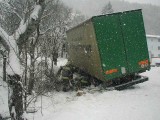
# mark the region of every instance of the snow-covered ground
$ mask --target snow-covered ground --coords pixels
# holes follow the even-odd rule
[[[2,76],[2,69],[0,69],[0,115],[4,116],[8,116],[9,115],[8,108],[8,88],[6,83],[4,81],[3,83]]]
[[[34,114],[28,114],[27,117],[31,120],[87,120],[160,120],[160,67],[153,67],[151,70],[142,74],[149,77],[149,81],[136,85],[135,86],[128,89],[126,89],[122,91],[109,91],[97,92],[99,91],[91,92],[92,91],[88,92],[82,96],[78,97],[77,95],[76,97],[76,92],[54,92],[46,94],[46,96],[40,97],[38,98],[36,103],[31,106],[34,107],[39,111]],[[6,88],[1,87],[0,85],[0,114],[1,114],[5,113],[5,109],[7,112],[7,102],[6,98],[7,94]],[[41,107],[41,101],[42,103],[42,110]]]
[[[48,97],[44,96],[42,98],[43,107],[42,112],[40,107],[41,101],[40,97],[35,106],[39,109],[37,113],[30,115],[29,114],[30,119],[41,120],[160,120],[160,67],[155,67],[150,71],[142,74],[149,77],[149,81],[135,86],[125,90],[121,91],[114,91],[92,92],[88,92],[84,95],[80,97],[76,96],[76,92],[66,92],[68,93],[60,92],[56,92],[50,93],[49,92]]]

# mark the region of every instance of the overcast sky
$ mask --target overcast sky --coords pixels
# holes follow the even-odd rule
[[[160,7],[160,0],[124,0],[125,1],[133,2],[144,3],[148,3],[156,5],[159,5]],[[81,3],[83,1],[91,1],[89,0],[62,0],[64,1],[72,3]],[[111,1],[113,0],[109,0]],[[122,0],[120,0],[122,1],[124,1]],[[3,0],[0,0],[1,1]]]
[[[62,0],[67,5],[70,7],[80,11],[84,14],[90,16],[90,15],[94,15],[99,14],[98,11],[102,11],[101,10],[104,5],[105,4],[109,1],[112,3],[114,2],[112,1],[125,1],[137,3],[151,4],[160,6],[160,0]]]
[[[159,5],[160,7],[160,0],[123,0],[126,1],[132,2],[143,3],[148,3],[156,5]]]
[[[77,3],[79,6],[79,4],[88,3],[93,4],[91,3],[97,1],[97,5],[99,2],[105,1],[109,1],[107,0],[93,0],[95,1],[91,0],[61,0],[64,1],[64,2],[69,4],[72,5],[76,5],[77,7]],[[151,4],[160,6],[160,0],[118,0],[120,1],[124,1],[133,2],[140,3]],[[110,0],[111,2],[114,0]]]

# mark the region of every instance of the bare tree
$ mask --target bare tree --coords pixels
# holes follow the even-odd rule
[[[27,12],[23,11],[23,15],[20,20],[19,27],[14,30],[13,34],[9,35],[0,25],[0,40],[3,45],[9,52],[9,66],[7,70],[7,71],[9,78],[9,82],[8,80],[9,85],[9,89],[10,93],[9,98],[9,109],[12,119],[22,119],[23,109],[22,94],[23,86],[21,82],[21,79],[22,71],[20,67],[21,65],[19,59],[19,54],[20,54],[22,50],[22,46],[23,46],[26,41],[27,43],[28,38],[35,30],[39,24],[41,17],[45,8],[45,0],[34,0],[34,2],[32,2],[32,8],[31,12]],[[14,8],[15,6],[11,2],[5,3]],[[14,9],[12,10],[19,16],[18,12],[14,11]],[[24,6],[26,6],[25,3]]]
[[[72,14],[71,18],[72,18],[71,22],[72,20],[70,27],[74,27],[79,24],[85,21],[86,19],[85,15],[84,15],[79,11],[73,11]]]
[[[102,13],[103,15],[108,14],[115,12],[113,11],[111,2],[109,1],[107,5],[104,6],[101,13]]]
[[[43,28],[48,28],[44,30],[45,34],[43,36],[42,34],[41,45],[42,45],[41,48],[43,54],[45,58],[45,60],[48,59],[52,62],[51,63],[48,68],[48,69],[45,74],[49,78],[51,82],[55,81],[54,69],[54,65],[57,65],[57,61],[58,55],[61,49],[61,48],[65,41],[66,37],[66,31],[69,27],[71,20],[71,9],[66,6],[61,2],[58,0],[56,0],[50,4],[46,10],[46,12],[48,13],[47,11],[50,11],[49,14],[47,14],[44,16],[42,18],[43,21],[42,22]],[[44,41],[43,39],[48,39]],[[52,16],[48,15],[51,14],[52,14]],[[52,9],[53,8],[55,9]]]
[[[8,2],[4,2],[2,6],[7,8],[3,9],[3,15],[1,20],[0,18],[0,23],[2,23],[0,27],[0,41],[9,53],[9,66],[7,70],[8,75],[10,80],[9,81],[10,90],[9,103],[10,112],[13,118],[21,118],[23,109],[22,94],[18,95],[20,93],[26,92],[21,81],[22,81],[22,74],[23,70],[19,68],[24,65],[25,71],[25,80],[24,85],[28,84],[28,93],[32,94],[31,93],[34,87],[35,82],[39,84],[38,81],[38,77],[44,78],[45,82],[48,80],[55,84],[56,79],[57,79],[54,73],[54,67],[57,63],[58,54],[61,48],[65,42],[66,36],[66,30],[73,26],[73,22],[74,20],[74,25],[79,23],[84,17],[77,13],[73,13],[71,9],[67,7],[59,0],[23,0],[25,1],[19,0],[11,0]],[[14,17],[13,22],[8,18]],[[30,59],[30,66],[27,62],[28,59]],[[41,62],[36,60],[41,57]],[[25,103],[25,110],[30,102],[26,105]],[[26,104],[26,96],[24,101]],[[28,73],[29,70],[29,76],[27,79]],[[43,67],[37,67],[41,65]],[[25,81],[28,79],[29,77],[29,81]],[[39,83],[41,85],[44,83]],[[39,74],[40,71],[41,77]],[[80,19],[80,21],[76,21]],[[43,82],[43,80],[39,81]]]

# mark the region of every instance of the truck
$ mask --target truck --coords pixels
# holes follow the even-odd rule
[[[67,31],[68,53],[68,59],[71,65],[86,73],[96,79],[103,82],[106,86],[112,84],[114,88],[120,90],[133,85],[147,81],[148,77],[143,76],[139,75],[147,70],[150,70],[150,65],[148,49],[147,44],[143,18],[141,9],[137,9],[139,10],[134,10],[115,13],[103,15],[95,16],[82,23],[75,27],[74,27]]]

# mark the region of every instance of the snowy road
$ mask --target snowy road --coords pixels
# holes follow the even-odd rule
[[[111,91],[88,93],[80,97],[77,97],[75,92],[69,92],[65,93],[61,92],[48,93],[48,97],[43,97],[42,100],[42,106],[43,108],[41,113],[40,103],[41,105],[41,99],[38,99],[38,100],[35,106],[38,110],[38,112],[34,114],[31,114],[27,115],[29,119],[30,120],[86,120],[160,120],[160,67],[158,68],[152,68],[152,70],[142,74],[149,77],[149,81],[146,82],[135,86],[135,87],[121,91]],[[5,94],[7,94],[4,89],[0,85],[0,112],[1,112],[5,113],[5,109],[8,107],[4,104],[7,102],[4,98],[3,100]]]

